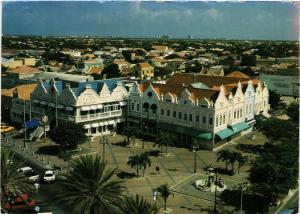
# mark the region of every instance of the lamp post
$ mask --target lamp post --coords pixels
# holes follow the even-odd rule
[[[100,144],[104,145],[103,146],[103,161],[105,158],[105,144],[108,144],[108,141],[106,136],[103,136],[101,140],[100,138]]]
[[[216,209],[217,203],[217,184],[218,174],[219,173],[215,172],[215,182],[214,180],[215,186],[215,199],[214,208],[214,212],[216,212],[217,208]]]
[[[242,214],[243,212],[243,191],[245,191],[249,185],[249,183],[248,182],[245,182],[240,184],[241,186],[241,191],[240,206],[240,213]]]
[[[194,154],[194,173],[196,173],[196,161],[197,163],[196,158],[196,151],[197,151],[199,147],[198,144],[194,143],[192,146],[192,147]]]
[[[158,193],[156,189],[154,189],[153,191],[153,195],[154,205],[156,209],[157,193],[158,195]]]

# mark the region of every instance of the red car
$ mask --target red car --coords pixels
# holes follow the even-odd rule
[[[34,209],[36,204],[36,201],[27,194],[22,194],[22,195],[14,199],[14,201],[10,202],[12,203],[6,202],[5,207],[5,209],[10,210],[26,209]]]

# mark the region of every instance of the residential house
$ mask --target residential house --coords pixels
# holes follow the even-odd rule
[[[13,87],[17,85],[24,84],[27,78],[32,77],[37,74],[41,71],[36,68],[26,66],[22,66],[14,69],[7,70],[6,74],[6,78],[3,78],[2,81],[3,85],[2,88],[9,88]]]
[[[37,86],[37,84],[27,84],[25,85],[21,85],[5,90],[2,89],[1,94],[1,110],[2,108],[1,114],[2,120],[7,121],[13,121],[19,123],[23,123],[24,121],[24,113],[25,115],[25,119],[28,120],[30,119],[30,94],[34,91]]]
[[[152,67],[149,63],[145,62],[143,63],[138,63],[137,65],[137,69],[138,75],[141,80],[148,79],[150,79],[154,77],[154,70],[153,65]]]

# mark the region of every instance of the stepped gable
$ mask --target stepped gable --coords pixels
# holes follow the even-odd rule
[[[190,92],[191,96],[190,98],[195,102],[197,99],[206,98],[209,100],[215,100],[219,94],[219,90],[203,89],[193,88],[195,87],[190,86],[186,86],[172,85],[164,84],[152,83],[152,86],[158,95],[161,96],[161,94],[165,95],[165,94],[169,93],[173,96],[179,98],[181,97],[182,92],[186,89]],[[141,92],[144,92],[148,86],[151,84],[147,82],[148,83],[143,83],[139,85]]]

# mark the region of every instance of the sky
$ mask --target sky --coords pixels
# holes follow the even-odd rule
[[[30,2],[26,1],[8,1],[3,3],[2,16],[2,33],[5,35],[34,35],[69,36],[132,37],[147,37],[158,38],[156,36],[165,34],[173,38],[187,38],[189,34],[196,38],[202,39],[207,38],[245,39],[249,40],[253,39],[268,40],[299,40],[299,12],[295,4],[287,2],[201,2],[196,1],[184,2],[178,2],[154,1],[150,2],[134,1],[37,1]]]

